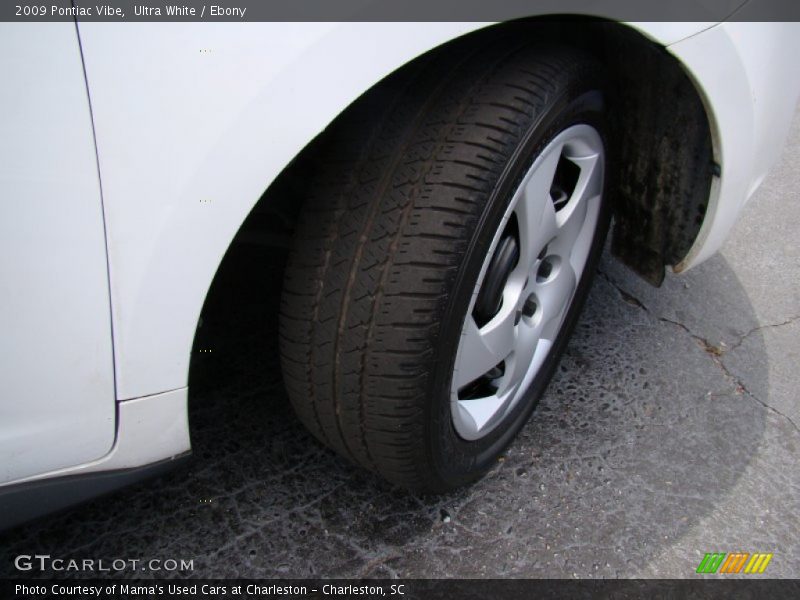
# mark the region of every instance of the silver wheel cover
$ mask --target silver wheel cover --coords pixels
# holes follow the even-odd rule
[[[451,415],[456,432],[465,440],[478,440],[492,431],[516,405],[542,366],[562,325],[587,261],[599,215],[604,173],[604,150],[600,134],[590,125],[579,124],[562,131],[541,152],[521,181],[495,234],[480,273],[461,332],[451,384]],[[502,290],[502,303],[498,313],[480,327],[473,316],[473,309],[496,248],[511,218],[516,219],[519,248],[519,257]],[[562,161],[568,161],[577,167],[577,180],[571,193],[554,197],[553,192],[557,168]],[[489,383],[490,392],[486,396],[459,398],[461,394],[478,380]]]

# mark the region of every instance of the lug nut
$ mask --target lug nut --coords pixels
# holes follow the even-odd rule
[[[531,295],[526,301],[521,312],[528,318],[532,318],[538,309],[538,305],[533,295]]]
[[[552,263],[548,260],[544,260],[540,265],[537,272],[537,281],[543,281],[549,278],[552,272],[553,267]]]

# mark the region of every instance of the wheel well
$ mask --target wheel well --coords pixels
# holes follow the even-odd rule
[[[719,169],[714,160],[710,122],[699,92],[679,61],[663,47],[632,28],[615,22],[592,19],[571,19],[567,21],[552,18],[527,23],[541,38],[576,46],[600,60],[606,68],[611,87],[608,107],[614,162],[609,168],[614,218],[611,251],[625,264],[651,284],[659,286],[665,277],[665,267],[679,264],[688,254],[700,231],[706,212],[713,178]]]
[[[661,47],[628,28],[611,23],[600,27],[600,46],[615,87],[611,108],[612,129],[615,133],[617,168],[612,170],[613,181],[614,225],[612,233],[612,251],[620,260],[653,285],[661,285],[667,265],[678,265],[688,254],[700,231],[706,212],[713,178],[720,170],[714,161],[710,122],[700,95],[678,60]]]

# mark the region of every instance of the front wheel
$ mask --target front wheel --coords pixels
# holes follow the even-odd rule
[[[325,137],[321,161],[304,206],[286,272],[281,313],[282,364],[289,394],[298,415],[316,437],[343,455],[401,485],[419,491],[441,492],[472,481],[486,471],[527,420],[552,375],[585,299],[610,219],[603,192],[608,151],[603,126],[603,83],[597,63],[571,50],[494,43],[464,56],[442,56],[378,87]]]

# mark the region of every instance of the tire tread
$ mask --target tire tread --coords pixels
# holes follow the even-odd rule
[[[571,77],[586,67],[582,58],[562,49],[555,51],[508,40],[492,42],[470,53],[447,52],[373,90],[325,135],[288,261],[281,305],[280,336],[282,363],[289,397],[299,418],[318,439],[354,462],[379,473],[391,481],[415,490],[434,487],[424,444],[419,443],[432,370],[436,367],[436,350],[440,319],[463,257],[494,184],[527,128]]]

